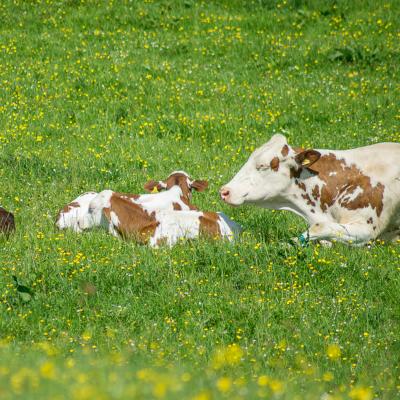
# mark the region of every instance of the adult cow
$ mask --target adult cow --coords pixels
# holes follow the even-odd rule
[[[334,240],[359,244],[363,244],[378,237],[389,240],[398,240],[400,232],[400,143],[383,143],[347,150],[304,150],[291,147],[283,135],[276,134],[265,144],[253,152],[245,164],[229,183],[223,186],[220,191],[221,198],[230,205],[254,204],[266,208],[291,211],[305,219],[310,225],[309,231],[302,234],[303,237],[308,236],[310,240]]]

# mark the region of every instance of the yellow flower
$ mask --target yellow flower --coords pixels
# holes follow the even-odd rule
[[[336,359],[340,358],[341,352],[340,348],[338,344],[330,344],[329,346],[328,344],[327,350],[326,352],[328,357],[332,360],[338,360]]]
[[[270,380],[268,376],[264,375],[263,375],[258,378],[258,385],[261,386],[267,386],[269,384]]]
[[[215,369],[221,368],[225,366],[233,366],[239,364],[243,355],[243,351],[239,345],[235,344],[231,344],[224,348],[221,348],[217,350],[213,358],[212,364]]]
[[[354,400],[372,400],[373,396],[372,390],[370,388],[364,387],[355,387],[357,388],[353,388],[349,393],[349,397]]]
[[[45,378],[50,379],[54,379],[55,377],[55,368],[53,363],[49,361],[47,361],[43,363],[40,368],[40,374]]]
[[[222,377],[218,379],[217,384],[216,384],[219,391],[223,393],[225,393],[229,391],[232,385],[232,382],[230,378],[226,377]]]

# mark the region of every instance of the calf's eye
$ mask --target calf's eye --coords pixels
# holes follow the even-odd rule
[[[257,171],[264,170],[270,167],[266,164],[263,164],[261,163],[256,165],[256,169]]]

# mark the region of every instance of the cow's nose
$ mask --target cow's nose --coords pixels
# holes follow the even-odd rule
[[[229,198],[230,194],[230,190],[229,188],[224,186],[220,189],[220,193],[221,199],[225,201],[226,200]]]

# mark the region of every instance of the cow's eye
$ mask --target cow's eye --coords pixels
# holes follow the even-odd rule
[[[261,163],[257,164],[256,167],[257,171],[264,170],[268,169],[269,167],[269,165]]]

